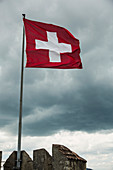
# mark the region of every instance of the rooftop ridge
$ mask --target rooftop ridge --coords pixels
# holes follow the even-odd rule
[[[88,162],[83,158],[81,157],[77,154],[66,147],[64,145],[54,144],[54,146],[58,148],[59,151],[69,159],[80,160],[78,161]]]

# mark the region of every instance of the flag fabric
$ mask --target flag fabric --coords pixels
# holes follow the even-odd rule
[[[82,67],[82,65],[81,60],[79,55],[80,53],[79,40],[74,37],[68,30],[62,27],[51,24],[43,23],[30,20],[24,18],[23,20],[24,22],[26,37],[26,48],[27,60],[26,67],[30,67],[47,68],[67,69],[72,69],[76,68],[81,69]]]

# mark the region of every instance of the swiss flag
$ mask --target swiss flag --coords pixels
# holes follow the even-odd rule
[[[26,44],[27,62],[26,67],[30,67],[47,68],[67,69],[72,69],[76,68],[81,69],[82,67],[81,58],[80,60],[79,52],[80,54],[79,40],[77,39],[66,29],[65,28],[50,24],[33,21],[23,18],[24,23],[26,36]]]

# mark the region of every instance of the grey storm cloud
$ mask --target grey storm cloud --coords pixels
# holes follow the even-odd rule
[[[113,100],[113,96],[111,92],[112,88],[108,86],[104,85],[93,84],[93,82],[88,83],[87,81],[87,86],[81,87],[77,89],[76,88],[76,83],[73,84],[75,84],[75,88],[71,86],[70,87],[69,91],[67,90],[63,90],[66,92],[59,91],[59,94],[58,91],[54,95],[49,93],[43,96],[40,102],[40,96],[39,99],[34,98],[34,105],[33,109],[37,106],[37,110],[34,111],[37,112],[37,120],[36,117],[33,121],[33,122],[29,119],[25,121],[25,133],[29,133],[30,130],[32,135],[36,135],[38,132],[34,130],[36,129],[40,129],[39,131],[39,135],[44,134],[53,133],[59,130],[72,130],[70,131],[81,130],[90,132],[92,131],[112,129],[112,118],[113,116],[112,111],[113,107],[112,104]],[[44,114],[42,113],[45,112],[44,117],[38,119],[38,115],[40,118],[40,114]],[[53,108],[50,112],[49,116],[47,111],[50,107]],[[45,109],[41,113],[40,111],[40,106]],[[57,109],[56,109],[52,106],[56,106]],[[37,104],[35,105],[36,101],[37,99]],[[45,117],[46,111],[47,115]],[[39,111],[38,112],[38,107],[39,107]],[[33,113],[33,116],[31,115],[32,118],[34,115]],[[39,96],[41,95],[39,92]],[[34,112],[32,109],[32,113]],[[39,106],[38,105],[39,102]]]
[[[87,1],[80,0],[72,1],[48,0],[48,4],[43,1],[35,1],[35,6],[31,0],[27,1],[19,1],[17,2],[12,0],[8,6],[6,1],[0,1],[0,14],[2,18],[1,24],[0,57],[0,118],[0,127],[4,128],[8,131],[11,130],[14,134],[16,131],[18,118],[19,106],[20,82],[21,51],[22,41],[22,26],[23,26],[21,13],[26,13],[29,19],[37,20],[51,23],[66,27],[71,32],[80,40],[81,52],[81,57],[83,64],[83,70],[72,70],[26,69],[25,67],[24,76],[24,85],[23,108],[23,127],[24,135],[31,135],[31,136],[52,134],[60,130],[67,130],[71,131],[80,130],[89,132],[93,131],[113,129],[112,118],[113,120],[113,93],[112,95],[113,87],[113,82],[112,78],[113,72],[113,50],[112,46],[113,42],[113,22],[112,20],[113,12],[110,1],[101,0],[97,3],[94,1],[85,0]],[[5,11],[2,11],[4,7]]]

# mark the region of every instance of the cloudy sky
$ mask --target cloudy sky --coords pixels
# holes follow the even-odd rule
[[[81,54],[80,54],[83,65],[83,70],[76,70],[34,69],[24,68],[24,85],[23,108],[22,148],[28,152],[32,157],[32,150],[45,147],[51,154],[51,144],[62,144],[68,147],[88,161],[86,166],[96,170],[112,170],[113,166],[113,0],[23,0],[16,1],[14,0],[0,0],[0,16],[1,20],[0,29],[0,148],[3,152],[3,159],[6,159],[13,150],[17,150],[17,141],[18,123],[20,88],[20,80],[22,44],[22,32],[23,26],[22,17],[22,13],[26,13],[26,18],[37,21],[55,24],[67,28],[76,38],[80,40]]]

